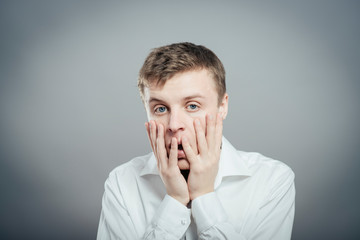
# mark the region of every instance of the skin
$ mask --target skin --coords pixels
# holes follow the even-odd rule
[[[155,155],[160,175],[163,181],[168,195],[176,199],[183,204],[187,205],[189,201],[207,193],[214,191],[214,184],[217,173],[221,150],[222,130],[222,123],[227,114],[228,106],[228,96],[226,93],[219,104],[215,83],[210,73],[205,69],[178,73],[168,80],[165,84],[161,86],[153,84],[146,88],[144,92],[144,101],[149,121],[145,123],[146,128],[152,149]],[[190,170],[187,182],[180,170]],[[182,145],[183,150],[178,149],[178,144]]]

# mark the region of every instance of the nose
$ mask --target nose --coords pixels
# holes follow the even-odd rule
[[[169,115],[168,129],[170,132],[175,133],[178,131],[184,130],[184,125],[183,120],[184,120],[179,111],[172,111]]]

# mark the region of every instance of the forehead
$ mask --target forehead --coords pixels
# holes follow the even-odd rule
[[[195,70],[179,73],[175,75],[169,79],[163,84],[152,83],[149,87],[145,87],[144,92],[145,102],[148,102],[155,98],[156,99],[164,101],[179,101],[192,96],[199,96],[205,98],[209,100],[213,98],[217,101],[217,93],[215,83],[211,73],[205,69]]]

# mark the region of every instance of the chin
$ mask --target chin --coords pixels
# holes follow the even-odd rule
[[[178,166],[180,170],[188,170],[190,169],[190,165],[188,161],[185,159],[179,159],[178,162]]]

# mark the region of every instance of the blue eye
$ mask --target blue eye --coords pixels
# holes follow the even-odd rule
[[[164,106],[162,106],[157,108],[156,107],[155,112],[160,113],[164,113],[166,111],[166,107]]]
[[[194,104],[190,104],[189,106],[188,104],[188,108],[191,110],[195,110],[199,107],[198,106]]]

